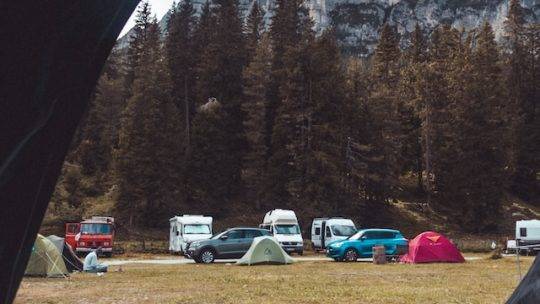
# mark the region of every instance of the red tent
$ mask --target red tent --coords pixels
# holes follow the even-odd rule
[[[442,235],[436,232],[428,231],[420,234],[409,243],[409,249],[408,253],[401,257],[400,261],[406,263],[419,263],[442,262],[461,263],[465,261],[465,259],[455,245]]]

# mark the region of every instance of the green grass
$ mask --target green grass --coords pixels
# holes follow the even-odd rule
[[[24,278],[15,303],[258,303],[396,303],[503,303],[517,285],[517,271],[514,257],[497,260],[488,260],[483,258],[463,264],[442,264],[408,265],[399,264],[375,265],[368,263],[303,262],[287,266],[263,266],[243,267],[223,264],[205,265],[123,265],[123,272],[116,272],[117,267],[112,267],[112,271],[101,277],[90,274],[74,274],[70,279],[48,279]],[[532,258],[523,258],[522,263],[523,273],[530,266]]]

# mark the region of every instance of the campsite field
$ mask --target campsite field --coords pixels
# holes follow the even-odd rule
[[[73,274],[69,279],[50,279],[24,278],[15,303],[224,303],[367,303],[387,303],[392,304],[417,303],[504,303],[518,283],[515,257],[508,257],[498,260],[488,260],[485,255],[477,255],[478,259],[462,264],[442,264],[408,265],[399,264],[375,265],[368,263],[339,263],[323,261],[301,262],[287,266],[237,266],[220,263],[209,265],[154,265],[142,264],[122,265],[122,272],[117,272],[119,266],[113,266],[104,276],[82,273]],[[532,262],[531,257],[522,259],[522,271],[524,275]]]

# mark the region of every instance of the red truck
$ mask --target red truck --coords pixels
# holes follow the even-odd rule
[[[78,253],[87,253],[101,246],[103,255],[110,257],[112,254],[115,232],[114,221],[114,217],[94,216],[79,223],[67,223],[66,226],[65,241]]]

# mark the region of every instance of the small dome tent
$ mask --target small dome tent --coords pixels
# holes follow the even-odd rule
[[[289,264],[293,263],[293,259],[284,251],[276,240],[273,237],[265,236],[254,238],[250,248],[246,253],[241,259],[237,261],[236,265],[245,265],[268,264]]]
[[[57,249],[61,254],[66,267],[69,272],[78,271],[83,271],[83,263],[77,256],[70,245],[66,243],[64,238],[55,235],[51,235],[46,238],[54,244]]]
[[[65,277],[69,274],[61,254],[53,243],[42,235],[38,234],[31,252],[31,255],[25,271],[25,275],[30,276],[60,277]]]
[[[464,262],[465,259],[455,245],[442,235],[438,233],[429,231],[420,234],[409,243],[409,249],[408,253],[401,257],[399,261],[406,263],[430,263],[437,262],[460,263]]]

